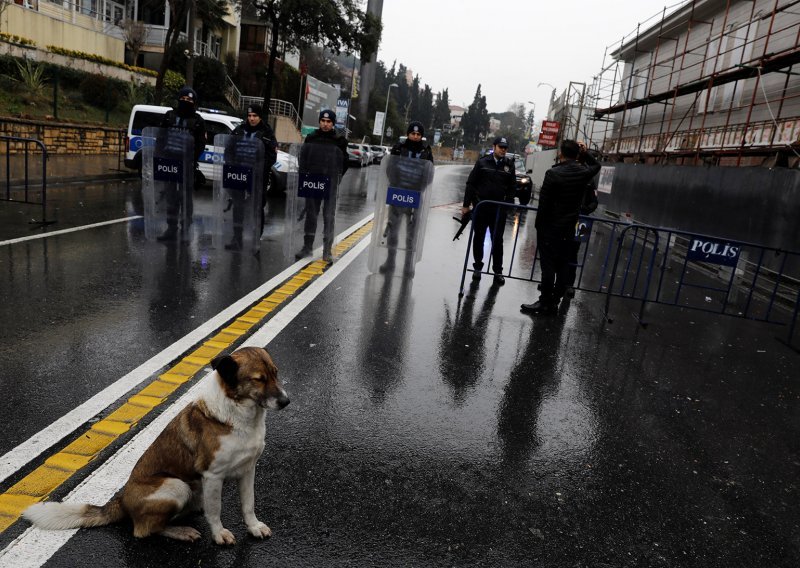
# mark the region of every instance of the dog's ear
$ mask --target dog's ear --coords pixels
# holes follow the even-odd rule
[[[212,360],[211,364],[212,368],[217,371],[225,383],[231,387],[235,387],[238,382],[237,376],[238,372],[238,365],[234,359],[229,355],[225,355],[223,356],[219,356]]]

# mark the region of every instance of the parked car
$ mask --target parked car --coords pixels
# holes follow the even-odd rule
[[[367,166],[373,163],[374,154],[369,145],[367,144],[360,144],[361,147],[363,152],[365,152],[367,156],[366,163]]]
[[[124,160],[125,166],[131,169],[141,170],[142,155],[141,150],[142,142],[141,137],[143,129],[150,126],[160,126],[164,115],[172,108],[166,106],[144,105],[135,105],[131,111],[126,140],[126,156]],[[214,138],[217,134],[231,134],[235,127],[242,123],[242,119],[219,112],[207,109],[197,111],[204,120],[206,128],[206,145],[198,161],[198,167],[207,182],[216,180],[213,164],[215,149],[213,144]]]
[[[373,153],[373,163],[380,164],[384,156],[387,152],[386,148],[382,146],[377,145],[373,145],[369,147]]]
[[[363,149],[360,144],[353,143],[349,143],[347,146],[348,158],[349,162],[358,165],[358,167],[362,167],[367,165],[368,155]]]
[[[290,154],[281,150],[277,150],[277,159],[270,172],[270,182],[268,190],[268,195],[279,195],[285,192],[287,188],[287,178],[288,172],[291,166],[296,166],[296,158]]]

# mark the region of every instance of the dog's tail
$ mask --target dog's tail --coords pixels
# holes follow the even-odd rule
[[[87,504],[49,502],[33,504],[23,512],[23,517],[39,528],[57,530],[85,527],[94,527],[106,525],[122,520],[126,515],[122,507],[120,497],[115,497],[104,506],[99,506]]]

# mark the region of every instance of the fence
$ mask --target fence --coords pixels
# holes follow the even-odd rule
[[[575,239],[579,244],[574,289],[605,294],[605,315],[611,322],[611,298],[620,298],[639,302],[638,319],[645,326],[645,309],[648,304],[661,304],[781,325],[787,328],[786,343],[793,346],[800,307],[800,252],[667,228],[644,225],[597,217],[580,216]],[[503,274],[506,278],[540,282],[541,276],[533,222],[527,222],[527,213],[537,208],[486,201],[478,204],[477,208],[493,204],[502,206],[513,213],[510,252],[504,260],[509,269]],[[466,274],[473,271],[469,266],[473,233],[471,228],[459,292],[463,296]],[[491,266],[491,256],[485,266]]]
[[[32,220],[28,223],[43,226],[56,222],[46,220],[47,208],[46,198],[47,190],[47,176],[46,172],[47,156],[46,146],[40,140],[23,138],[11,136],[0,136],[0,146],[4,147],[5,167],[5,191],[0,197],[0,201],[22,203],[41,206],[41,220]],[[30,172],[35,156],[41,163],[41,176],[36,181],[38,188],[32,187]]]

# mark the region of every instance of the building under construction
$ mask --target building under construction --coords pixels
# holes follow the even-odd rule
[[[751,166],[755,165],[797,167],[800,163],[800,73],[794,69],[800,58],[800,0],[689,0],[667,8],[607,50],[602,71],[587,89],[587,104],[596,110],[586,125],[588,137],[596,141],[609,161],[696,165]]]

